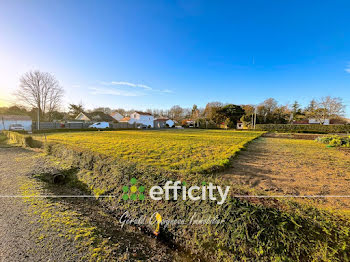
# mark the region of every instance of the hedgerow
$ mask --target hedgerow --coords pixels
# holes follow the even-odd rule
[[[316,124],[310,125],[303,125],[283,124],[257,124],[256,126],[256,130],[260,130],[272,132],[284,132],[305,133],[349,133],[350,131],[350,125],[320,125]]]

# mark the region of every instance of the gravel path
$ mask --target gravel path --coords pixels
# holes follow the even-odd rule
[[[41,242],[36,241],[38,238],[37,233],[41,226],[39,223],[33,223],[32,217],[27,214],[28,204],[23,201],[23,198],[8,197],[0,197],[0,255],[1,261],[69,261],[70,259],[65,254],[69,253],[73,254],[78,253],[74,246],[53,234],[50,239],[59,247],[53,249],[47,253],[47,246]],[[20,185],[23,179],[29,179],[25,177],[31,170],[36,161],[34,157],[37,153],[18,147],[0,147],[0,196],[17,196],[21,195]]]
[[[104,255],[109,252],[108,256],[102,256],[102,261],[192,261],[189,259],[160,243],[154,238],[147,236],[131,227],[121,229],[117,219],[106,214],[95,199],[51,199],[27,200],[22,197],[0,197],[0,261],[84,261],[88,260],[95,261],[99,255]],[[10,147],[0,143],[0,196],[23,196],[23,184],[28,192],[39,192],[39,194],[82,194],[76,189],[65,186],[54,186],[56,191],[50,191],[46,185],[28,175],[50,167],[50,162],[39,153],[18,147]],[[82,234],[76,235],[79,230],[86,234],[94,233],[94,238],[101,239],[100,242],[86,240]],[[65,232],[73,231],[73,238],[69,237]],[[58,221],[52,224],[52,218],[56,217]],[[70,217],[65,223],[59,221]],[[78,229],[73,225],[78,222]]]

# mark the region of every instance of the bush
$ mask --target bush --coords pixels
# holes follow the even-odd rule
[[[333,147],[350,147],[350,136],[346,137],[344,137],[333,135],[335,136],[330,136],[320,137],[315,140],[324,144],[326,144]]]
[[[272,131],[278,132],[282,132],[303,133],[325,133],[323,134],[332,133],[350,133],[350,125],[303,125],[281,124],[257,124],[256,126],[256,130],[260,130],[274,132]]]

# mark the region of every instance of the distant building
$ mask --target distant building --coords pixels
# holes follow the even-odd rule
[[[24,130],[29,131],[33,130],[32,129],[32,121],[31,117],[23,115],[0,115],[0,130],[9,130],[10,125],[17,124],[19,124],[23,126]]]
[[[195,121],[190,119],[184,119],[186,120],[182,120],[181,124],[183,125],[181,126],[188,127],[195,127]]]
[[[102,112],[96,111],[98,112],[85,113],[87,112],[82,112],[74,119],[77,120],[87,122],[114,122],[118,121],[111,116]]]
[[[309,124],[321,124],[321,121],[320,121],[316,119],[309,119]],[[330,119],[325,119],[323,123],[323,125],[330,125]]]
[[[135,123],[144,125],[148,127],[150,126],[152,129],[154,126],[154,116],[151,114],[146,112],[136,111],[130,115],[130,118],[129,122],[130,124],[134,124]]]
[[[293,121],[292,124],[301,125],[306,124],[304,125],[313,124],[321,124],[321,120],[320,122],[319,120],[310,118],[311,119],[299,120]],[[330,125],[331,123],[330,119],[325,119],[324,123],[322,124],[325,125]]]
[[[154,128],[162,128],[171,127],[175,127],[175,122],[172,120],[168,118],[164,117],[159,117],[154,120]]]
[[[116,120],[119,121],[125,117],[123,116],[118,112],[116,111],[114,112],[113,112],[109,115],[112,117]]]

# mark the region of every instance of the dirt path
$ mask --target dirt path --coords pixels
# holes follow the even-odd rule
[[[253,142],[234,159],[231,168],[220,174],[224,178],[236,183],[246,185],[252,188],[259,189],[280,195],[350,195],[350,154],[348,152],[334,148],[327,148],[323,145],[311,140],[276,138],[265,138],[263,137]],[[318,199],[319,204],[334,207],[341,209],[350,209],[349,199],[343,198],[325,199]]]
[[[146,235],[132,227],[125,227],[121,229],[117,219],[106,213],[96,200],[92,198],[76,198],[70,199],[27,197],[0,197],[0,261],[96,261],[100,259],[104,261],[134,261],[138,260],[157,261],[190,261],[181,255],[160,243],[155,239]],[[79,190],[65,186],[50,186],[29,176],[29,174],[39,173],[41,169],[49,168],[50,162],[38,153],[17,147],[8,147],[0,144],[0,196],[55,195],[60,194],[64,195],[83,194]]]

